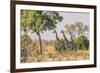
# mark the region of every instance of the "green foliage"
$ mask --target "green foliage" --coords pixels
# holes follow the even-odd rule
[[[75,30],[75,25],[73,24],[66,24],[65,26],[65,30],[68,32],[74,32]]]
[[[89,40],[87,39],[88,38],[82,35],[81,36],[77,38],[77,47],[80,49],[84,49],[84,48],[88,49],[89,47]]]
[[[86,32],[89,30],[88,25],[83,25],[83,23],[81,22],[76,22],[73,24],[66,24],[65,26],[65,30],[68,34],[69,32],[69,34],[76,42],[77,37],[79,37],[81,35],[85,35],[85,31]]]
[[[28,35],[27,34],[23,34],[21,37],[21,48],[26,48],[32,41]]]
[[[43,32],[47,30],[54,30],[56,28],[56,24],[60,21],[61,22],[63,18],[62,16],[59,16],[59,13],[54,11],[42,11],[28,10],[21,10],[21,30],[23,30],[25,32],[30,32],[28,31],[35,32],[38,36],[40,48],[39,50],[41,50],[38,52],[42,54],[42,44],[40,32]]]
[[[21,10],[21,29],[25,31],[31,30],[32,32],[36,32],[40,31],[43,32],[47,30],[53,30],[55,28],[58,21],[62,21],[63,17],[62,19],[62,16],[58,16],[60,15],[56,12],[52,11],[41,11],[27,10]]]
[[[87,25],[82,25],[84,24],[80,22],[76,22],[75,25],[78,35],[79,37],[79,35],[84,34],[84,32],[88,31],[89,29]]]

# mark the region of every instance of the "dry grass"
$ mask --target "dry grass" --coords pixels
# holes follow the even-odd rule
[[[43,62],[50,61],[67,61],[80,60],[85,60],[89,59],[89,50],[77,50],[77,52],[73,51],[65,51],[61,53],[60,53],[52,46],[48,46],[43,49],[43,54],[41,55],[37,54],[36,56],[33,52],[31,55],[32,56],[23,57],[21,58],[22,62],[38,62],[45,61]],[[27,61],[24,61],[25,60]]]

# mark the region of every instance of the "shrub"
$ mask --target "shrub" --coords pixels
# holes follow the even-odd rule
[[[87,48],[88,50],[89,46],[89,41],[86,36],[82,35],[78,37],[77,40],[77,46],[80,50],[81,49]]]

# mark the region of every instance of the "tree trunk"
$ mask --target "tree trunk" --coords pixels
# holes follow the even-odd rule
[[[41,53],[42,55],[42,42],[40,32],[38,31],[37,33],[39,41],[39,51],[38,49],[40,55]]]

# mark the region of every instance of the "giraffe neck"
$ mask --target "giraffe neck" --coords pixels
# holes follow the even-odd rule
[[[74,41],[72,35],[72,34],[70,34],[71,36],[70,37],[72,43]]]
[[[57,33],[58,32],[55,32],[56,36],[56,39],[59,40]]]
[[[69,41],[66,37],[63,31],[63,36],[66,41],[69,42]]]

